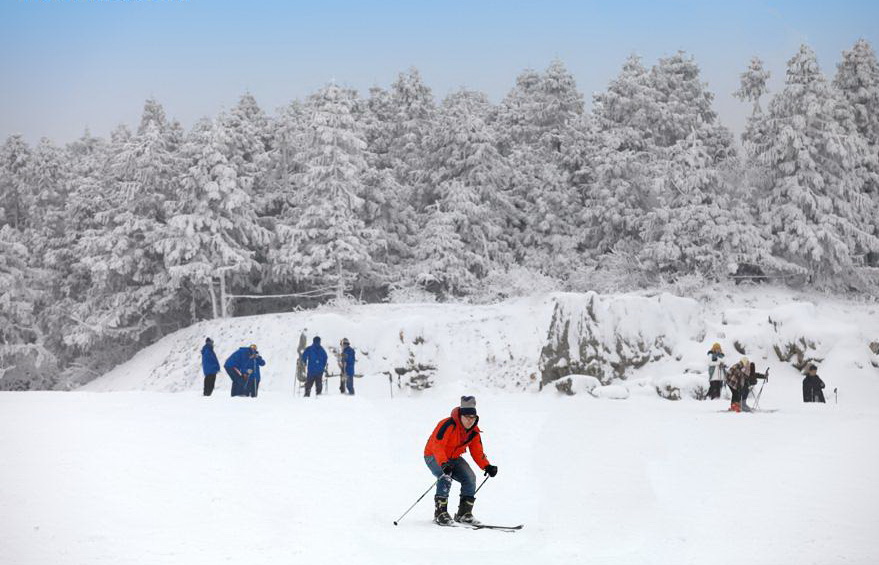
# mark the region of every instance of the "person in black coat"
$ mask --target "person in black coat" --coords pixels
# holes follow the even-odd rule
[[[825,403],[825,398],[823,392],[825,384],[821,378],[817,374],[817,366],[813,364],[808,367],[806,376],[803,380],[803,402],[816,402]]]

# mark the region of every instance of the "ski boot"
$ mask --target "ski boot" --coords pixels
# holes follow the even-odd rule
[[[434,522],[439,525],[448,526],[453,524],[453,520],[447,511],[448,498],[446,498],[435,496],[435,505]]]
[[[459,507],[457,512],[454,517],[454,521],[470,524],[478,525],[479,521],[473,518],[472,510],[475,503],[475,498],[471,496],[461,496],[459,502]]]

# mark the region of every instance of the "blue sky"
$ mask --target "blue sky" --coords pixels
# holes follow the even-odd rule
[[[774,75],[769,86],[776,91],[782,86],[785,62],[804,41],[814,48],[825,73],[831,76],[842,51],[863,36],[879,49],[879,2],[847,0],[634,1],[560,1],[479,0],[411,1],[127,0],[0,0],[0,138],[19,132],[32,142],[45,135],[60,144],[77,138],[87,125],[93,134],[105,136],[119,123],[136,124],[146,97],[157,97],[170,115],[189,127],[198,119],[234,105],[242,92],[250,91],[269,114],[295,98],[302,98],[331,80],[357,88],[364,96],[371,85],[389,86],[399,71],[415,65],[438,98],[462,86],[485,91],[495,102],[501,99],[524,68],[544,69],[555,56],[566,63],[588,101],[614,77],[628,54],[637,52],[648,64],[681,48],[695,56],[711,89],[717,94],[716,107],[724,123],[738,131],[749,108],[730,96],[752,54],[761,56]]]

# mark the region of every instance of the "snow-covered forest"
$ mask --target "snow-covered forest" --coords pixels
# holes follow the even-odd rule
[[[650,63],[631,56],[605,91],[594,94],[590,106],[561,60],[541,71],[523,70],[504,99],[495,105],[482,92],[460,89],[438,102],[415,68],[401,73],[388,88],[374,87],[365,95],[335,83],[269,114],[247,93],[230,110],[198,122],[188,131],[167,115],[159,100],[147,99],[139,125],[120,125],[106,140],[88,134],[62,147],[45,138],[32,147],[19,136],[8,137],[0,149],[0,389],[70,388],[88,381],[165,335],[205,318],[285,310],[330,301],[489,301],[535,290],[628,290],[675,282],[690,284],[743,280],[857,293],[876,292],[879,269],[879,64],[871,46],[862,39],[843,54],[832,77],[823,73],[812,50],[804,44],[783,69],[767,69],[758,57],[743,66],[738,98],[753,108],[740,144],[718,118],[696,60],[682,52]],[[769,72],[786,73],[782,90],[768,93]]]

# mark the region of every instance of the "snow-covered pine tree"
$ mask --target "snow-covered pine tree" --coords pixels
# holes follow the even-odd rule
[[[769,71],[764,68],[764,62],[756,56],[751,59],[748,69],[740,75],[740,88],[732,94],[744,102],[751,102],[752,110],[747,122],[742,138],[747,148],[750,144],[759,143],[756,138],[761,134],[763,121],[763,112],[760,103],[761,97],[769,92],[767,83],[771,75]]]
[[[541,142],[551,153],[558,154],[562,152],[562,140],[566,133],[566,129],[576,122],[579,117],[583,112],[583,99],[576,86],[576,82],[561,60],[555,59],[548,67],[542,76],[539,86],[541,101],[538,110],[538,121],[541,131]]]
[[[619,247],[640,247],[642,225],[646,214],[658,204],[654,183],[657,156],[650,125],[659,96],[649,80],[648,72],[637,56],[632,55],[626,60],[619,74],[609,85],[607,90],[594,96],[592,125],[594,132],[583,136],[567,155],[567,167],[572,183],[580,192],[583,205],[580,218],[583,228],[579,247],[596,255],[608,253]]]
[[[660,205],[646,214],[642,234],[645,243],[639,255],[646,271],[674,276],[697,273],[710,280],[722,280],[735,273],[744,265],[771,268],[790,271],[790,265],[774,259],[764,233],[754,224],[751,203],[737,200],[723,168],[728,166],[735,167],[735,163],[718,164],[695,132],[689,140],[681,141],[665,152],[668,159],[664,164],[664,174],[660,178]]]
[[[70,342],[86,347],[110,336],[137,342],[150,332],[161,332],[157,323],[166,312],[179,312],[177,290],[164,267],[162,257],[156,246],[165,226],[165,201],[172,198],[180,172],[179,165],[160,106],[152,101],[147,101],[138,134],[126,138],[124,130],[117,131],[110,149],[110,160],[100,194],[91,195],[100,200],[101,209],[95,214],[94,227],[84,232],[77,245],[78,264],[91,276],[91,285],[84,299],[75,306],[72,318],[78,321],[78,331],[69,336]]]
[[[852,107],[856,127],[858,131],[872,147],[875,151],[879,151],[879,65],[876,55],[869,42],[862,38],[855,43],[851,50],[844,51],[842,60],[837,66],[837,73],[834,80],[834,85],[842,94]]]
[[[254,199],[248,192],[252,179],[243,179],[237,175],[238,168],[227,159],[226,154],[236,134],[231,132],[225,119],[198,122],[182,150],[187,166],[178,190],[165,204],[166,227],[158,236],[156,247],[163,257],[165,266],[174,284],[181,286],[190,293],[200,293],[195,298],[210,298],[214,318],[224,311],[215,292],[214,282],[221,277],[225,277],[224,283],[241,284],[249,273],[258,269],[260,265],[255,259],[256,255],[267,248],[270,240],[270,233],[259,225],[254,206]]]
[[[760,203],[761,221],[771,232],[776,255],[807,269],[814,280],[823,285],[837,285],[860,280],[858,268],[865,254],[879,251],[879,240],[873,235],[868,217],[872,209],[863,193],[863,179],[858,170],[867,149],[865,140],[855,130],[850,106],[828,82],[820,71],[814,52],[804,44],[788,62],[785,88],[772,99],[766,119],[765,139],[756,149],[768,171],[768,187]]]
[[[48,350],[38,315],[39,303],[44,300],[45,277],[38,277],[38,272],[27,265],[30,253],[23,241],[20,232],[10,225],[1,225],[0,230],[0,390],[24,390],[50,388],[55,372],[56,356]]]
[[[509,153],[513,147],[527,146],[536,150],[543,132],[539,122],[541,98],[541,74],[529,68],[520,73],[516,80],[516,84],[505,97],[500,104],[496,121],[498,142],[504,152]]]
[[[562,149],[562,140],[568,128],[575,124],[583,113],[583,100],[573,77],[560,60],[555,59],[542,74],[529,69],[522,72],[517,78],[516,84],[501,103],[497,111],[496,126],[499,145],[506,154],[517,147],[526,147],[531,151],[537,151],[546,159],[559,160]]]
[[[368,148],[366,154],[367,168],[362,179],[364,184],[362,215],[366,227],[373,229],[380,239],[377,243],[377,259],[386,265],[385,275],[389,282],[400,278],[402,265],[412,256],[412,235],[419,229],[413,204],[413,187],[400,182],[395,172],[394,163],[390,156],[390,149],[393,142],[395,107],[390,93],[379,87],[372,87],[369,99],[365,102],[361,119]]]
[[[423,141],[424,137],[430,134],[436,111],[436,107],[430,87],[425,85],[418,70],[413,67],[407,71],[399,74],[397,80],[392,84],[390,93],[393,110],[392,132],[388,149],[388,156],[392,163],[398,181],[405,186],[415,186],[421,176],[426,156]]]
[[[26,211],[26,191],[24,174],[30,155],[30,149],[21,135],[10,135],[0,148],[0,225],[8,224],[16,228],[23,228],[27,222]]]
[[[66,216],[64,212],[68,175],[66,157],[61,149],[57,147],[47,138],[42,138],[33,151],[24,172],[27,187],[26,200],[28,226],[41,241],[39,245],[30,247],[32,252],[43,257],[47,250],[47,239],[59,237],[64,233]]]
[[[837,66],[837,73],[834,80],[834,85],[848,102],[853,113],[855,127],[867,144],[867,151],[864,157],[864,162],[860,169],[864,182],[863,188],[871,200],[874,210],[871,214],[873,234],[879,236],[879,63],[871,46],[866,40],[860,38],[850,50],[843,52],[843,59]],[[867,253],[867,263],[875,267],[879,265],[879,254]]]
[[[661,148],[671,147],[681,141],[688,140],[695,134],[709,153],[713,162],[718,163],[734,155],[732,134],[718,122],[716,113],[712,106],[714,96],[701,79],[700,69],[692,56],[680,51],[673,55],[659,60],[649,73],[649,80],[657,96],[656,103],[651,108],[655,114],[649,116],[652,137],[656,145]]]
[[[366,144],[361,125],[354,117],[356,101],[351,91],[331,84],[310,97],[308,105],[309,129],[302,160],[304,170],[298,178],[297,214],[290,224],[279,224],[280,247],[273,255],[273,267],[278,277],[304,283],[312,289],[332,287],[339,298],[357,284],[368,286],[377,269],[371,257],[374,234],[366,228],[360,214],[362,199]]]
[[[496,142],[510,163],[512,174],[510,198],[516,213],[506,220],[508,237],[514,237],[517,260],[530,268],[559,277],[565,276],[571,269],[578,210],[575,192],[567,182],[562,165],[562,152],[571,153],[563,144],[576,136],[574,129],[583,126],[583,102],[574,80],[561,61],[555,59],[542,74],[529,70],[522,71],[514,87],[501,103],[494,124]]]
[[[662,59],[650,72],[650,81],[658,96],[649,120],[653,128],[653,138],[659,142],[653,149],[655,156],[653,173],[656,183],[658,203],[645,214],[641,233],[645,246],[639,254],[648,272],[678,274],[700,272],[714,279],[726,277],[740,262],[758,263],[759,254],[765,247],[751,221],[751,213],[736,216],[735,209],[749,209],[745,203],[731,208],[719,169],[734,155],[731,133],[720,124],[711,106],[713,95],[701,79],[700,69],[692,57],[680,52],[671,57]]]
[[[295,195],[298,190],[296,183],[299,175],[303,172],[302,155],[306,141],[307,129],[307,108],[300,101],[294,101],[281,109],[277,117],[269,123],[272,134],[271,149],[269,153],[269,171],[266,178],[266,189],[264,193],[256,195],[258,214],[289,222],[295,214]]]
[[[426,212],[428,218],[423,231],[417,235],[413,261],[409,268],[409,275],[412,281],[426,290],[440,297],[465,295],[472,290],[478,278],[487,275],[488,263],[485,250],[487,246],[478,217],[487,211],[473,188],[458,180],[449,180],[441,186],[442,198],[430,206]],[[476,250],[480,242],[484,250]]]
[[[219,119],[223,130],[223,146],[217,148],[222,151],[229,165],[234,166],[238,184],[250,195],[262,201],[266,190],[266,175],[269,169],[269,152],[271,148],[271,129],[269,120],[252,95],[248,93],[241,96],[236,106],[230,111],[221,115]]]
[[[425,192],[425,201],[429,208],[439,201],[448,200],[447,189],[458,186],[451,181],[456,181],[463,186],[458,192],[472,192],[475,196],[475,207],[464,206],[460,208],[463,214],[474,214],[466,219],[467,230],[460,234],[469,251],[483,255],[486,266],[504,267],[513,261],[511,242],[505,232],[515,213],[509,194],[511,171],[508,161],[498,150],[494,137],[494,131],[487,122],[492,107],[483,93],[461,90],[451,94],[444,100],[436,125],[425,142],[430,154],[428,165],[431,173],[429,187]],[[484,276],[485,272],[478,272],[476,276]]]

